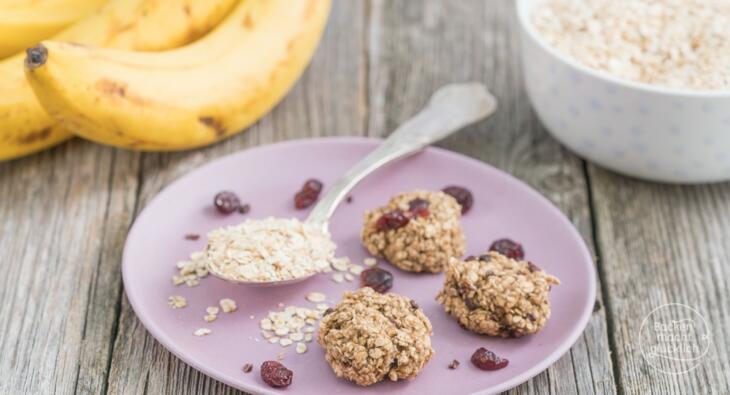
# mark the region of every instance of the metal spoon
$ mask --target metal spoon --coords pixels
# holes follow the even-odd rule
[[[305,222],[315,226],[328,234],[328,223],[336,208],[358,182],[371,173],[389,163],[415,153],[465,127],[483,119],[492,114],[496,108],[496,100],[487,90],[483,84],[473,82],[446,85],[433,94],[426,107],[399,127],[373,151],[356,164],[341,178],[333,186],[313,209]],[[285,281],[249,282],[228,278],[209,267],[211,273],[220,278],[247,286],[273,286],[290,284],[305,280],[315,274]]]

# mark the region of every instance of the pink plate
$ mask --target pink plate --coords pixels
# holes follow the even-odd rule
[[[414,381],[382,382],[365,389],[335,377],[315,339],[305,354],[297,354],[292,346],[285,348],[262,340],[257,323],[271,310],[278,310],[278,304],[315,307],[303,297],[312,290],[326,293],[330,305],[336,303],[344,291],[357,289],[358,282],[334,283],[327,273],[293,285],[270,288],[242,287],[208,276],[197,287],[175,286],[170,282],[177,262],[205,246],[205,234],[212,229],[251,218],[271,216],[304,218],[308,212],[293,209],[293,196],[307,178],[316,177],[329,185],[380,142],[376,139],[334,138],[291,141],[254,148],[221,158],[181,178],[163,190],[141,213],[128,235],[123,258],[123,278],[128,299],[142,323],[159,342],[185,362],[204,373],[231,386],[254,393],[341,394],[357,393],[442,394],[494,393],[512,388],[541,372],[563,355],[581,334],[589,319],[595,298],[595,275],[591,257],[580,235],[562,213],[546,199],[520,181],[485,164],[445,150],[433,148],[384,168],[364,180],[352,193],[353,202],[340,205],[329,227],[338,246],[338,256],[348,256],[356,263],[368,256],[358,240],[364,211],[383,204],[396,193],[417,189],[437,190],[451,184],[467,186],[475,196],[475,205],[463,218],[469,255],[483,253],[495,238],[510,237],[524,244],[527,258],[563,281],[551,291],[552,317],[541,333],[519,339],[497,339],[476,335],[462,329],[434,300],[444,275],[410,274],[381,263],[396,276],[392,291],[409,296],[420,305],[433,324],[435,356]],[[280,351],[287,352],[282,362],[295,372],[292,385],[284,390],[271,389],[260,379],[259,366],[263,361],[275,359]],[[211,207],[214,193],[231,189],[253,208],[249,214],[220,215]],[[509,366],[497,372],[478,371],[469,361],[474,349],[483,346],[510,360]],[[204,322],[205,309],[227,296],[238,302],[238,311],[228,314],[221,312],[213,323]],[[176,294],[187,297],[188,307],[175,310],[168,308],[167,297]],[[197,337],[192,333],[203,326],[212,330],[209,336]],[[197,242],[184,239],[189,232],[203,235]],[[255,370],[245,375],[240,367],[251,362]],[[462,363],[455,371],[446,367],[454,358]]]

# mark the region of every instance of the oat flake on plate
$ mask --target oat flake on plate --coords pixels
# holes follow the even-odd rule
[[[650,84],[679,88],[713,90],[730,90],[730,0],[545,0],[537,4],[532,15],[532,21],[538,32],[546,41],[560,52],[591,68],[603,71],[620,78]]]

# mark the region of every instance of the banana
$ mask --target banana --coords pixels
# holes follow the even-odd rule
[[[160,50],[178,47],[196,39],[218,24],[231,10],[238,0],[112,0],[99,11],[58,34],[54,39],[110,47],[143,50]],[[23,69],[23,53],[0,61],[0,146],[0,160],[13,159],[52,146],[69,138],[72,134],[49,117],[38,101],[25,77]]]
[[[10,56],[51,36],[78,20],[90,14],[101,6],[107,0],[27,0],[22,2],[0,2],[0,58]]]
[[[44,42],[28,51],[26,62],[26,75],[37,96],[50,115],[82,137],[104,144],[139,150],[180,150],[207,145],[238,133],[269,111],[286,93],[298,78],[308,63],[324,30],[330,7],[330,0],[247,0],[240,3],[221,25],[199,41],[182,48],[158,53],[144,53],[88,47],[53,41]]]

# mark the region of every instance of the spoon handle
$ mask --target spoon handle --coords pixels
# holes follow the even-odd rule
[[[354,186],[366,176],[381,167],[393,161],[417,152],[466,126],[476,122],[492,114],[496,108],[496,100],[481,83],[472,82],[446,85],[434,93],[426,106],[422,110],[399,127],[373,151],[366,156],[339,179],[314,208],[307,219],[308,223],[319,225],[326,231],[329,219],[338,205]]]

